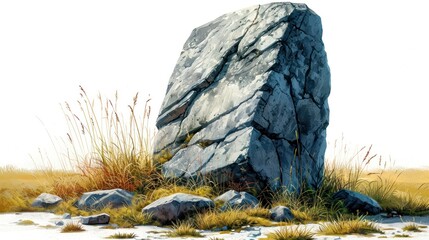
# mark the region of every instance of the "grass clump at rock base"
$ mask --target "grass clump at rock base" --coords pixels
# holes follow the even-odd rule
[[[61,230],[61,233],[67,233],[76,232],[80,232],[85,231],[85,230],[81,224],[79,223],[74,222],[70,222],[66,224],[65,225]]]
[[[261,240],[312,240],[314,235],[310,230],[305,227],[296,226],[294,227],[282,227],[282,228],[271,233],[268,233],[266,238],[261,238]]]
[[[110,239],[132,239],[136,237],[137,235],[134,233],[116,233],[112,235],[106,238]]]
[[[193,225],[187,222],[179,222],[173,225],[173,230],[168,233],[167,236],[170,237],[203,237],[203,235],[198,232],[193,226]]]
[[[225,211],[218,211],[214,210],[208,211],[204,213],[199,213],[195,218],[195,225],[198,229],[209,230],[220,229],[226,227],[229,229],[237,229],[247,225],[270,226],[275,226],[276,224],[267,219],[250,214],[260,215],[265,210],[257,210],[254,212],[251,210],[242,210],[230,209]]]
[[[338,235],[357,234],[366,235],[374,233],[384,233],[380,229],[375,223],[364,220],[361,218],[350,220],[336,220],[331,222],[323,223],[321,225],[319,231],[320,234],[329,235]]]

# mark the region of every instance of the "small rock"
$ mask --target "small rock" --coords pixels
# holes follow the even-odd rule
[[[69,213],[65,213],[62,215],[62,219],[71,219],[71,214]]]
[[[333,195],[333,199],[338,200],[342,200],[345,205],[346,208],[351,212],[358,212],[364,214],[374,215],[380,213],[382,209],[378,202],[366,195],[356,192],[350,190],[346,190],[344,189],[337,192]]]
[[[261,231],[259,230],[253,230],[255,231],[251,231],[248,235],[248,237],[257,237],[261,235]]]
[[[84,210],[93,209],[100,209],[104,207],[108,207],[117,208],[124,206],[128,206],[132,204],[133,194],[125,190],[121,189],[114,189],[110,190],[102,190],[84,193],[81,198],[77,201],[76,206],[80,209],[86,209]]]
[[[283,221],[290,221],[294,219],[294,217],[290,209],[284,206],[277,206],[271,209],[270,210],[270,218],[274,221],[278,222]]]
[[[229,208],[238,209],[250,208],[254,208],[258,206],[259,202],[257,198],[250,194],[246,192],[238,192],[234,190],[230,190],[219,196],[213,200],[218,201],[220,201],[224,203],[222,207],[221,206],[221,210],[225,210]]]
[[[34,207],[41,207],[46,208],[58,205],[59,203],[63,201],[63,199],[58,196],[47,193],[42,193],[33,201],[31,206]]]
[[[108,224],[110,220],[110,216],[108,214],[104,213],[101,213],[103,214],[89,216],[87,217],[81,217],[81,220],[82,224],[87,225],[93,225],[104,224]]]
[[[64,222],[62,221],[59,221],[55,222],[55,225],[58,226],[63,226],[64,224]]]
[[[194,195],[181,193],[177,193],[175,194],[161,198],[143,208],[142,213],[152,214],[152,219],[165,223],[170,222],[181,218],[186,215],[197,211],[215,207],[214,202],[210,199]]]

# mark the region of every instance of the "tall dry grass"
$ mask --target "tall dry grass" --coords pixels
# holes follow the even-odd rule
[[[118,93],[116,92],[113,100],[103,97],[99,94],[95,101],[84,88],[80,86],[80,97],[74,105],[66,102],[62,105],[65,118],[68,128],[64,142],[66,150],[66,154],[57,154],[57,161],[65,161],[67,165],[71,166],[76,174],[72,177],[58,177],[53,184],[53,191],[61,197],[72,197],[86,191],[105,189],[120,188],[135,192],[144,193],[158,185],[163,180],[152,160],[152,151],[154,131],[149,125],[149,120],[151,115],[150,98],[145,101],[142,107],[138,106],[139,96],[135,94],[131,104],[127,106],[128,112],[125,116],[121,114]]]

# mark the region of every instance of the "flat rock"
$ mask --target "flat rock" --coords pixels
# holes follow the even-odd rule
[[[373,215],[378,214],[380,213],[382,209],[378,202],[376,201],[372,198],[368,196],[354,191],[344,189],[337,192],[333,195],[333,199],[337,200],[341,200],[349,211],[354,213],[358,212],[362,214],[366,214]]]
[[[258,191],[268,187],[274,190],[284,186],[293,191],[298,190],[304,184],[317,189],[323,179],[324,155],[326,147],[326,131],[329,121],[328,97],[330,93],[330,72],[322,38],[321,18],[304,4],[278,2],[269,4],[255,6],[224,15],[193,30],[185,44],[169,81],[165,97],[156,124],[158,130],[155,140],[154,156],[162,165],[162,171],[165,176],[173,178],[189,178],[198,179],[208,176],[220,183],[239,183],[253,188]]]
[[[290,221],[294,219],[294,217],[290,209],[284,206],[277,206],[270,209],[270,218],[274,221],[279,222],[286,221]]]
[[[153,219],[158,221],[162,223],[167,223],[172,221],[177,220],[185,216],[193,213],[197,211],[206,210],[204,209],[214,208],[214,202],[210,199],[194,195],[181,193],[177,193],[175,194],[161,198],[150,204],[142,209],[142,212],[146,214],[151,214]]]
[[[84,193],[81,197],[76,203],[76,206],[80,209],[86,209],[84,210],[92,209],[96,210],[97,209],[101,209],[105,207],[110,207],[115,208],[132,205],[133,194],[125,190],[121,189],[113,189],[111,190],[102,190]]]
[[[231,208],[236,209],[253,208],[257,207],[259,203],[258,199],[252,195],[246,192],[238,192],[234,190],[230,190],[214,199],[216,201],[224,202],[223,203],[223,207],[222,205],[221,209],[224,210]]]
[[[81,223],[85,225],[93,225],[108,224],[110,220],[110,216],[108,214],[104,213],[101,214],[88,216],[86,217],[81,217]]]
[[[47,193],[42,193],[33,201],[31,206],[34,207],[39,207],[46,208],[58,205],[59,203],[63,201],[63,199],[58,196]]]

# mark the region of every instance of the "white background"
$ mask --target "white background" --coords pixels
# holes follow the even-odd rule
[[[52,146],[46,132],[55,137],[65,136],[67,130],[60,106],[64,101],[73,102],[79,98],[79,85],[84,86],[87,91],[94,96],[98,93],[111,97],[117,89],[125,107],[130,102],[134,94],[139,91],[142,102],[149,94],[152,98],[153,118],[158,113],[170,75],[184,43],[192,29],[214,19],[222,14],[261,3],[272,2],[263,0],[169,1],[78,1],[42,1],[3,0],[0,4],[0,166],[11,165],[24,168],[33,168],[34,164],[30,157],[38,154],[38,148],[48,152]],[[429,23],[428,4],[424,1],[336,1],[306,0],[307,5],[321,16],[324,30],[324,40],[332,76],[332,89],[330,98],[331,118],[327,139],[331,142],[342,137],[353,146],[373,145],[376,152],[392,158],[398,167],[428,167],[429,126],[428,101],[429,35]]]

